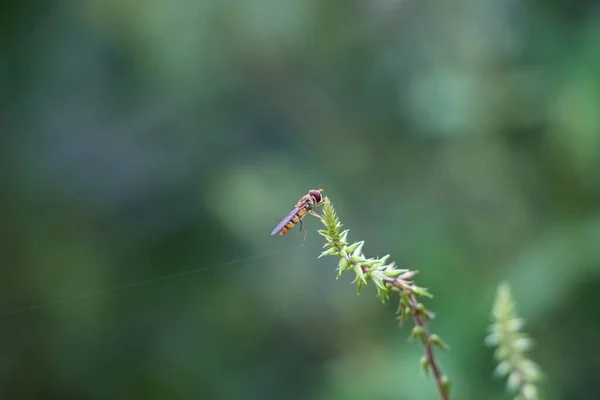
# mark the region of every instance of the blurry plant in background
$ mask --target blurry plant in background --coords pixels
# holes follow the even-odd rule
[[[487,346],[497,347],[494,356],[499,363],[495,371],[498,377],[508,377],[507,385],[510,390],[519,393],[515,400],[539,400],[537,384],[542,374],[538,365],[526,357],[526,352],[532,348],[533,340],[521,331],[524,321],[516,316],[515,305],[511,295],[508,283],[502,283],[498,288],[497,294],[492,313],[494,321],[490,328],[490,333],[485,339]]]
[[[489,378],[495,365],[482,343],[498,282],[507,280],[536,345],[530,352],[549,378],[543,387],[548,400],[597,399],[600,322],[600,158],[600,13],[597,2],[491,0],[423,1],[211,0],[90,0],[58,2],[9,0],[0,4],[0,153],[2,206],[0,216],[0,348],[0,397],[12,399],[67,398],[345,399],[435,399],[439,394],[427,379],[399,379],[418,376],[419,346],[405,346],[391,317],[396,308],[334,284],[328,258],[315,261],[318,240],[311,234],[302,248],[302,233],[273,238],[269,234],[296,195],[312,187],[324,187],[346,224],[361,235],[373,254],[392,254],[400,267],[418,266],[419,278],[435,296],[433,330],[452,346],[452,352],[436,353],[452,383],[453,399],[506,399],[504,384]],[[153,282],[97,296],[76,297],[149,279]],[[78,299],[19,313],[6,312],[70,297]],[[201,272],[160,280],[154,279],[203,268]]]

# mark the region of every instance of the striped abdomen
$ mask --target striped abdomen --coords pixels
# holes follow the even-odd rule
[[[308,212],[308,207],[304,207],[300,209],[285,223],[285,225],[281,228],[280,235],[284,235],[291,229],[296,225],[301,222],[301,220]]]

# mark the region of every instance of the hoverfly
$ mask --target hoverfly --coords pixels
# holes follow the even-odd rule
[[[315,213],[312,209],[323,204],[323,196],[321,195],[322,189],[314,190],[310,190],[306,195],[302,196],[294,208],[275,228],[271,234],[272,235],[279,233],[279,235],[284,235],[297,224],[300,224],[300,228],[304,233],[304,241],[306,238],[306,233],[302,226],[302,218],[308,213],[321,219],[322,218],[319,214]]]

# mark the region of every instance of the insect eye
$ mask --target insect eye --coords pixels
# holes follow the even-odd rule
[[[309,193],[311,195],[315,198],[315,200],[317,203],[321,201],[322,200],[322,196],[319,190],[310,190]]]

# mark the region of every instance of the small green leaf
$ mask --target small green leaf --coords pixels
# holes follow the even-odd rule
[[[441,385],[443,390],[447,397],[449,397],[451,388],[451,382],[447,375],[443,375],[441,378]]]
[[[427,289],[417,286],[413,285],[411,289],[416,295],[424,297],[433,298],[433,295],[428,292]]]
[[[525,399],[537,399],[538,397],[538,391],[535,385],[531,384],[525,384],[522,389],[522,393]]]
[[[355,256],[357,255],[353,255],[350,257],[350,261],[354,264],[361,264],[361,266],[364,265],[364,258],[360,257]]]
[[[423,343],[424,344],[426,344],[426,334],[424,330],[421,326],[415,326],[411,332],[411,338],[416,338],[420,339]]]
[[[507,387],[511,390],[516,390],[521,385],[522,381],[519,372],[515,371],[515,372],[510,373],[509,378],[508,376]]]
[[[388,290],[381,277],[380,277],[376,275],[371,275],[371,279],[372,279],[374,283],[378,288],[379,289],[387,292]]]
[[[430,341],[435,345],[441,349],[446,350],[450,347],[444,342],[442,340],[439,336],[435,334],[431,334],[430,337]]]
[[[343,244],[347,244],[347,241],[346,241],[349,230],[345,230],[340,234],[340,238],[339,241]]]
[[[516,351],[521,352],[525,352],[529,350],[533,345],[533,340],[524,336],[521,337],[516,339],[512,342],[512,346]]]
[[[363,282],[359,280],[357,283],[357,294],[360,294],[360,292],[362,288],[364,285],[364,283]]]
[[[497,360],[503,360],[507,358],[510,354],[510,349],[506,347],[502,346],[499,346],[494,353],[494,358]]]
[[[420,362],[421,368],[427,378],[428,375],[429,377],[430,365],[428,358],[424,355],[423,355],[420,360]]]
[[[346,250],[348,253],[352,253],[364,242],[356,242],[351,245],[349,245],[346,249]]]
[[[382,289],[378,287],[378,294],[381,300],[381,302],[385,304],[389,299],[389,290],[385,289]]]
[[[330,249],[325,251],[321,253],[318,257],[319,258],[321,258],[330,255],[338,255],[338,252],[336,248],[332,248]]]
[[[360,257],[362,253],[362,249],[364,245],[364,241],[359,241],[361,242],[357,242],[358,244],[357,248],[354,249],[353,254],[355,256]]]
[[[541,371],[539,367],[536,363],[532,361],[527,359],[523,359],[518,362],[520,368],[527,377],[529,381],[533,382],[538,381],[541,377]]]
[[[364,284],[368,283],[363,272],[362,268],[359,266],[354,266],[353,268],[356,274],[356,277],[358,281],[363,283]]]
[[[524,326],[524,320],[520,318],[516,318],[509,321],[508,321],[507,325],[506,330],[512,332],[517,332],[521,330]]]
[[[386,265],[382,265],[382,269],[384,274],[388,277],[391,278],[395,278],[402,274],[405,271],[403,270],[398,270],[387,268],[390,266]]]
[[[331,248],[335,248],[337,247],[335,243],[333,241],[329,241],[329,240],[321,247],[325,249]]]
[[[380,260],[371,258],[363,261],[362,264],[366,267],[378,267],[376,266],[382,265]]]
[[[495,369],[493,374],[500,378],[506,376],[511,371],[511,367],[510,362],[506,361],[502,361]]]
[[[488,335],[487,335],[484,340],[485,344],[490,347],[492,347],[496,346],[500,343],[501,339],[501,334],[499,333],[493,333]]]

